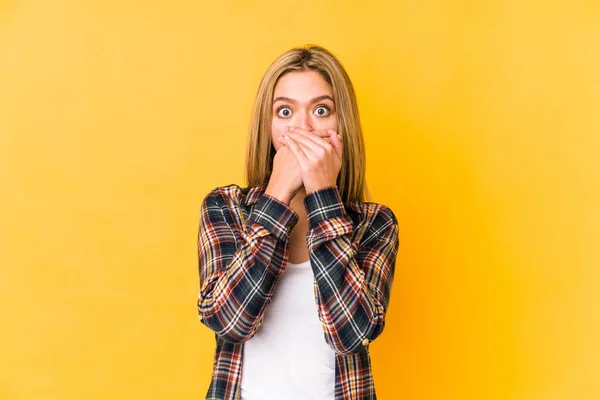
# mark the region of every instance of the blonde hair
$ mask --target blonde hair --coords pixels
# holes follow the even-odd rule
[[[312,70],[319,72],[332,87],[337,116],[338,132],[343,139],[343,155],[341,169],[336,182],[343,202],[363,202],[366,195],[367,201],[372,201],[366,182],[366,154],[359,114],[354,88],[345,70],[335,55],[318,45],[310,44],[290,49],[275,60],[266,71],[259,85],[252,111],[246,153],[246,175],[247,185],[251,187],[262,185],[267,185],[272,172],[274,155],[276,151],[272,143],[271,134],[272,112],[274,89],[279,78],[289,72]]]

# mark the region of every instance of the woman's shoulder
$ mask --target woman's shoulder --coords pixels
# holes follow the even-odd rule
[[[228,184],[215,187],[206,194],[204,201],[225,202],[229,204],[242,205],[251,205],[263,193],[266,188],[266,185],[252,186],[244,186],[233,183]]]
[[[352,200],[346,201],[342,200],[344,207],[349,214],[353,214],[353,221],[366,225],[371,225],[376,229],[382,225],[397,224],[397,220],[395,214],[389,206],[383,203],[374,201]],[[343,198],[339,194],[335,196],[339,199]]]
[[[361,208],[361,212],[364,219],[370,220],[372,222],[376,222],[380,224],[399,224],[395,214],[392,209],[392,208],[385,204],[377,202],[371,201],[363,201],[361,202],[356,202],[357,206]]]

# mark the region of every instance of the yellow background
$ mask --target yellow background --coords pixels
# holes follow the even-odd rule
[[[317,1],[210,2],[124,1],[0,1],[0,319],[0,399],[200,399],[206,394],[214,349],[214,335],[198,321],[195,302],[198,288],[196,237],[201,199],[214,186],[243,182],[244,147],[252,102],[261,76],[274,58],[295,45],[317,42],[340,57],[356,87],[367,144],[368,179],[375,201],[390,205],[399,219],[401,244],[386,330],[372,345],[374,377],[380,399],[592,400],[600,398],[600,161],[600,5],[594,1],[489,0],[468,2],[421,0],[377,2]]]

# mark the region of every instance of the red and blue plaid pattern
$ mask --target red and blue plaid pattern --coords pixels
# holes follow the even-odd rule
[[[200,288],[197,304],[200,321],[215,333],[216,347],[214,355],[212,378],[205,400],[240,400],[243,345],[260,327],[265,310],[272,298],[274,289],[286,266],[291,232],[299,219],[298,214],[286,204],[264,193],[266,186],[244,187],[231,184],[211,190],[201,204],[198,237],[198,253]],[[335,400],[376,400],[368,345],[382,333],[390,297],[399,243],[397,219],[390,208],[374,202],[357,202],[343,203],[336,184],[310,193],[303,199],[308,216],[309,230],[306,236],[314,278],[315,300],[326,343],[335,351]]]

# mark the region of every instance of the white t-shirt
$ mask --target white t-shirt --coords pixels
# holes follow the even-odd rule
[[[319,319],[314,296],[314,276],[309,260],[299,264],[288,263],[274,290],[273,296],[266,308],[262,323],[255,335],[243,345],[242,377],[241,382],[241,400],[333,400],[335,385],[335,353],[325,342],[323,329]]]

